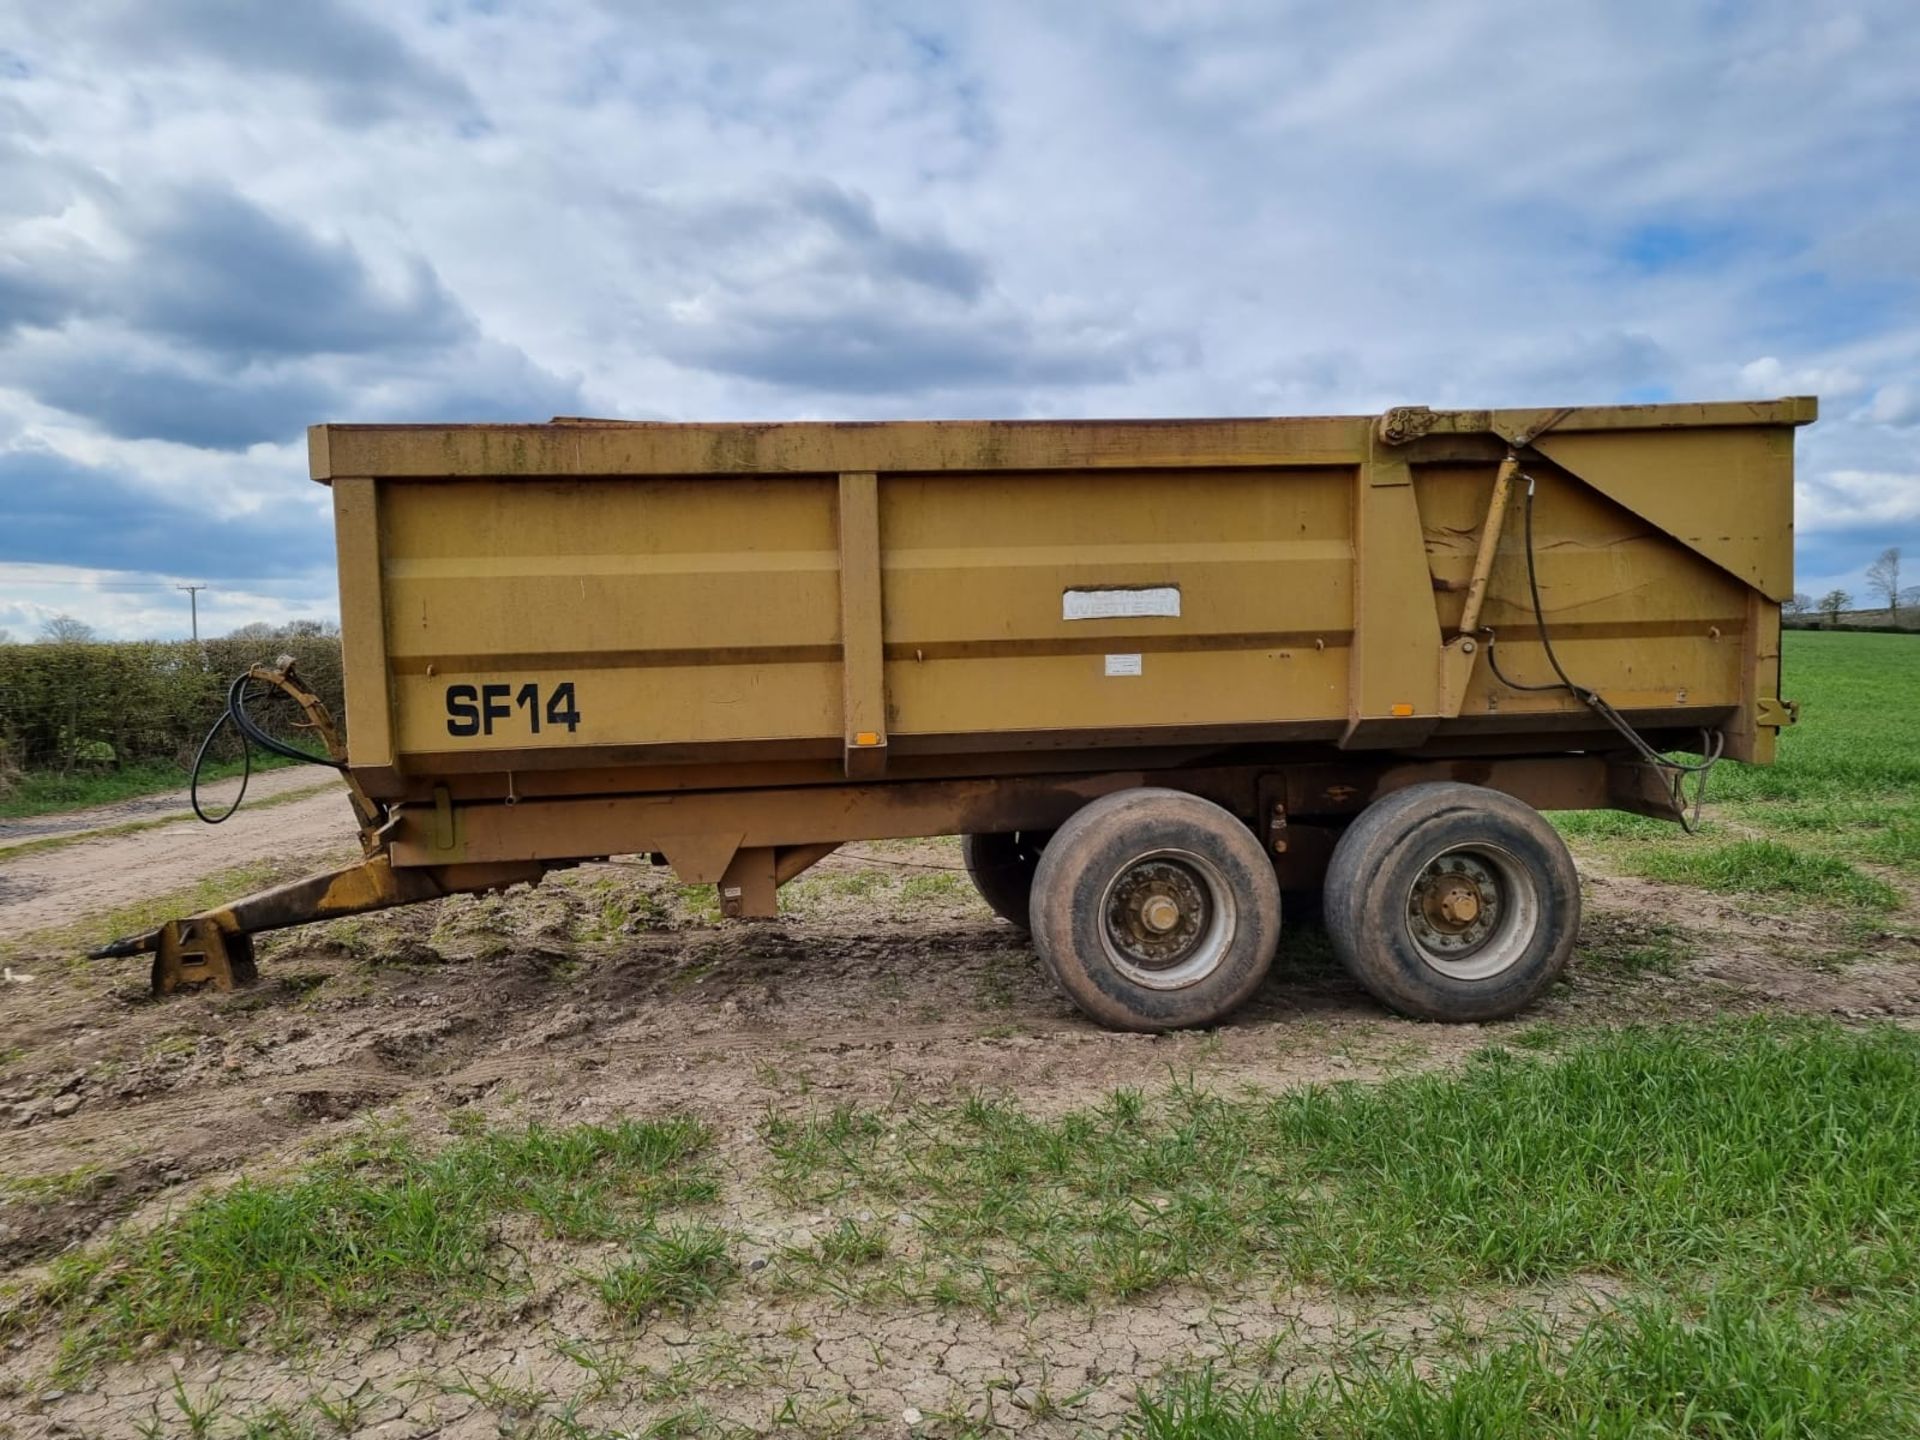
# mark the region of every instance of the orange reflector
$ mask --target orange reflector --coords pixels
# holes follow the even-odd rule
[[[856,746],[865,747],[876,746],[880,744],[880,735],[876,732],[865,731],[856,733],[854,740]]]
[[[1397,717],[1407,717],[1414,715],[1414,706],[1407,703],[1396,703],[1391,708],[1391,714]]]

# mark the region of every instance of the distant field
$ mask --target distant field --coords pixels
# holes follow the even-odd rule
[[[1885,608],[1841,612],[1838,624],[1845,628],[1902,630],[1911,633],[1920,633],[1920,607],[1903,605],[1897,615]],[[1784,616],[1784,623],[1794,629],[1816,630],[1828,628],[1825,617],[1817,612],[1798,616]]]
[[[1716,777],[1722,796],[1741,800],[1895,802],[1911,806],[1920,799],[1920,636],[1803,632],[1789,632],[1784,638],[1782,694],[1801,703],[1801,723],[1782,732],[1780,761],[1772,767],[1733,767]]]

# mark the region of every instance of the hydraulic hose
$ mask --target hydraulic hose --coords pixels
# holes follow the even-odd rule
[[[298,762],[315,764],[342,771],[347,768],[345,763],[292,746],[267,733],[247,711],[247,688],[252,676],[243,672],[229,686],[226,705],[200,744],[193,766],[190,781],[190,799],[193,811],[200,820],[211,825],[220,824],[232,816],[241,806],[251,777],[253,745],[269,753]],[[214,741],[230,723],[240,737],[243,765],[240,789],[228,809],[216,815],[210,814],[202,807],[198,793],[202,773]]]
[[[1496,654],[1497,638],[1490,628],[1480,627],[1487,640],[1487,657],[1496,679],[1512,690],[1533,692],[1563,690],[1576,697],[1625,739],[1644,762],[1668,774],[1681,824],[1690,833],[1698,824],[1705,797],[1707,778],[1721,757],[1726,742],[1721,731],[1701,732],[1701,761],[1694,763],[1677,760],[1658,751],[1599,693],[1574,681],[1563,666],[1551,640],[1538,578],[1534,526],[1535,478],[1522,472],[1521,478],[1527,482],[1523,514],[1528,586],[1539,642],[1557,680],[1533,685],[1514,681],[1501,670]],[[1685,783],[1688,776],[1697,776],[1689,819]]]

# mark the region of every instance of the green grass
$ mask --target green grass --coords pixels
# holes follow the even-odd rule
[[[555,1239],[644,1241],[663,1210],[711,1202],[718,1187],[703,1157],[711,1136],[700,1123],[677,1119],[613,1125],[478,1131],[431,1152],[403,1132],[369,1135],[305,1170],[283,1178],[246,1180],[194,1202],[147,1233],[127,1235],[62,1258],[30,1308],[61,1315],[71,1369],[106,1353],[124,1353],[149,1339],[168,1345],[197,1339],[235,1347],[262,1333],[270,1343],[293,1343],[318,1320],[382,1317],[401,1327],[444,1324],[478,1299],[514,1287],[512,1255],[500,1242],[499,1225],[516,1216]]]
[[[833,915],[852,901],[870,901],[895,913],[931,908],[945,909],[957,904],[979,906],[977,895],[965,874],[946,870],[888,866],[883,859],[866,863],[861,856],[841,856],[833,863],[866,868],[819,868],[782,888],[780,896],[782,912],[807,917]]]
[[[605,1306],[628,1321],[644,1321],[657,1310],[685,1311],[713,1299],[738,1270],[725,1233],[710,1226],[696,1225],[647,1233],[636,1238],[631,1245],[631,1258],[609,1270],[596,1281],[596,1289]]]
[[[1747,896],[1755,903],[1793,909],[1807,902],[1880,913],[1903,908],[1903,891],[1870,871],[1877,867],[1920,876],[1920,680],[1920,636],[1795,632],[1785,635],[1783,691],[1801,703],[1801,722],[1781,732],[1777,762],[1770,766],[1718,765],[1711,775],[1703,834],[1688,837],[1668,823],[1610,811],[1563,813],[1552,818],[1564,835],[1593,854],[1628,871],[1669,883]]]
[[[801,1293],[824,1291],[856,1300],[871,1292],[868,1298],[882,1298],[901,1289],[898,1276],[869,1273],[889,1259],[892,1248],[888,1225],[845,1217],[811,1245],[786,1247],[770,1274],[777,1287]]]
[[[1319,1286],[1354,1298],[1355,1315],[1431,1305],[1513,1306],[1513,1285],[1627,1292],[1621,1307],[1449,1339],[1402,1342],[1390,1332],[1305,1359],[1309,1374],[1331,1362],[1341,1378],[1252,1391],[1200,1373],[1148,1394],[1132,1424],[1138,1440],[1185,1436],[1834,1435],[1902,1433],[1920,1393],[1920,1034],[1890,1026],[1858,1030],[1820,1020],[1559,1031],[1538,1053],[1488,1048],[1459,1069],[1271,1094],[1119,1091],[1091,1108],[1040,1117],[993,1097],[870,1109],[845,1105],[763,1120],[765,1186],[808,1216],[813,1241],[775,1257],[757,1285],[877,1307],[876,1327],[903,1304],[1005,1309],[1061,1303],[1100,1306],[1174,1286]],[[621,1333],[664,1316],[677,1320],[744,1284],[730,1234],[685,1212],[719,1198],[709,1131],[691,1119],[571,1127],[467,1125],[433,1148],[404,1132],[376,1129],[295,1173],[242,1180],[145,1229],[66,1255],[13,1319],[63,1331],[62,1384],[109,1357],[198,1341],[271,1348],[368,1320],[383,1332],[446,1326],[526,1290],[528,1239],[594,1247],[575,1275]],[[730,1383],[704,1369],[660,1378],[649,1405]],[[1653,925],[1614,937],[1628,947],[1665,943]]]
[[[674,887],[672,892],[679,912],[691,923],[710,926],[719,924],[722,915],[716,886],[708,884],[682,884]]]
[[[1570,1345],[1535,1336],[1515,1340],[1463,1366],[1433,1376],[1404,1361],[1288,1388],[1236,1388],[1203,1370],[1144,1398],[1131,1432],[1139,1440],[1458,1440],[1551,1435],[1610,1440],[1744,1440],[1809,1436],[1871,1440],[1920,1433],[1920,1308],[1911,1291],[1869,1308],[1839,1315],[1733,1296],[1711,1297],[1696,1315],[1665,1299],[1638,1303],[1595,1324]]]
[[[832,869],[820,867],[781,888],[778,901],[782,913],[805,917],[833,914],[849,902],[875,899],[894,900],[898,898],[898,877],[890,871],[876,867],[863,869]]]
[[[0,799],[0,819],[24,818],[110,804],[188,787],[190,776],[189,769],[170,762],[142,762],[124,765],[99,773],[28,771]],[[203,783],[241,774],[241,763],[237,760],[209,763],[202,775]],[[277,756],[255,755],[252,767],[256,772],[297,763]]]
[[[1748,1022],[1701,1028],[1636,1029],[1582,1038],[1547,1056],[1486,1051],[1458,1075],[1426,1074],[1256,1098],[1225,1098],[1178,1087],[1155,1103],[1122,1091],[1097,1108],[1041,1120],[997,1099],[887,1113],[842,1109],[764,1123],[776,1187],[798,1203],[900,1209],[913,1216],[920,1259],[871,1278],[869,1290],[995,1307],[1013,1300],[1100,1300],[1249,1273],[1361,1292],[1540,1282],[1599,1271],[1645,1280],[1693,1276],[1726,1266],[1803,1293],[1832,1296],[1914,1275],[1920,1256],[1920,1037],[1891,1028],[1858,1035],[1821,1023]]]
[[[1765,896],[1785,895],[1826,904],[1875,911],[1890,911],[1900,907],[1900,892],[1836,856],[1800,851],[1776,840],[1742,840],[1724,844],[1696,843],[1690,846],[1642,846],[1626,852],[1623,862],[1630,871],[1648,878],[1730,894]]]
[[[1778,763],[1767,767],[1724,766],[1714,772],[1711,793],[1726,801],[1920,801],[1920,723],[1916,723],[1915,703],[1920,694],[1920,636],[1795,632],[1784,636],[1782,692],[1801,703],[1800,723],[1781,732]]]
[[[1615,840],[1668,839],[1676,833],[1676,827],[1670,822],[1613,810],[1555,812],[1550,817],[1555,826],[1569,839],[1596,840]]]
[[[876,1263],[887,1255],[889,1247],[886,1231],[877,1225],[863,1224],[851,1219],[842,1219],[836,1227],[818,1242],[818,1254],[823,1261],[833,1265],[852,1267]]]
[[[1801,702],[1801,722],[1781,732],[1777,763],[1763,767],[1722,765],[1711,776],[1709,811],[1725,818],[1729,829],[1764,835],[1808,854],[1920,873],[1920,722],[1914,711],[1920,693],[1920,636],[1789,632],[1784,641],[1782,693]],[[1839,879],[1837,892],[1853,892],[1852,902],[1883,909],[1864,889]],[[1816,875],[1794,877],[1821,886]]]

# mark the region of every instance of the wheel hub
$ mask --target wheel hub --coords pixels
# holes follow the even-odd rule
[[[1176,860],[1157,859],[1140,862],[1122,874],[1109,892],[1106,923],[1109,942],[1129,963],[1147,970],[1163,970],[1176,966],[1186,959],[1210,927],[1212,906],[1207,887],[1189,867]]]
[[[1427,904],[1429,919],[1443,929],[1461,930],[1471,925],[1484,907],[1479,890],[1471,880],[1452,877],[1432,887],[1428,893]]]
[[[1180,909],[1176,902],[1163,895],[1154,895],[1141,906],[1141,918],[1145,926],[1156,934],[1164,934],[1177,926],[1180,919]]]
[[[1432,952],[1452,958],[1467,955],[1484,945],[1498,924],[1502,903],[1499,878],[1491,867],[1473,855],[1457,851],[1439,856],[1421,872],[1409,896],[1408,919],[1415,938]]]

